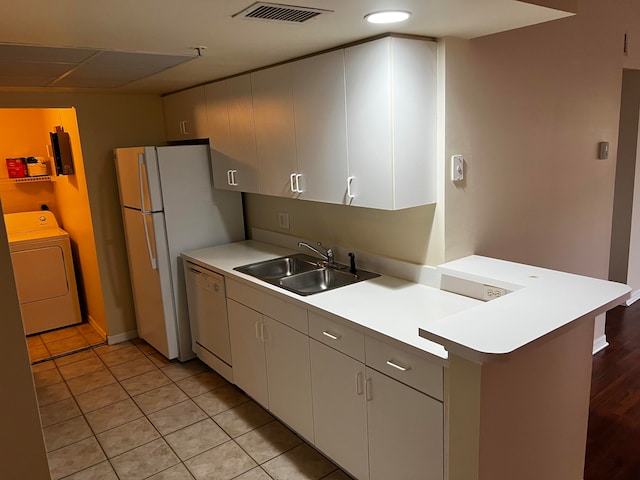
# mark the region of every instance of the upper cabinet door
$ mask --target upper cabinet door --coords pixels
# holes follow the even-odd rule
[[[291,175],[297,173],[296,146],[291,70],[291,64],[285,64],[252,73],[251,78],[255,124],[255,131],[258,161],[260,193],[270,195],[289,197],[297,196],[291,187]]]
[[[345,49],[345,67],[350,189],[351,205],[393,210],[436,203],[436,175],[435,170],[436,142],[436,45],[432,41],[388,37]]]
[[[214,187],[219,188],[256,193],[258,192],[258,182],[257,159],[253,105],[250,76],[248,74],[204,86],[207,109],[207,115],[211,117],[208,136],[210,140],[214,180]]]
[[[204,91],[204,87],[197,87],[163,97],[163,106],[164,110],[166,134],[169,141],[176,141],[203,138],[208,137],[208,131]]]
[[[347,160],[346,117],[344,75],[344,50],[337,50],[292,63],[293,94],[296,144],[300,195],[303,199],[335,203],[345,203],[347,190]]]

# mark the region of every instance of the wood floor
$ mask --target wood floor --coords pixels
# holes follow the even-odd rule
[[[607,318],[606,331],[609,347],[594,356],[590,412],[584,480],[640,480],[640,301],[628,307],[617,307],[609,312]]]

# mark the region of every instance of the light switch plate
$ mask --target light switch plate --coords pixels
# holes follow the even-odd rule
[[[451,157],[451,177],[452,181],[460,181],[464,179],[464,157],[461,155],[455,155]]]
[[[288,230],[290,229],[289,218],[288,213],[286,212],[278,212],[278,219],[279,227],[284,230]]]

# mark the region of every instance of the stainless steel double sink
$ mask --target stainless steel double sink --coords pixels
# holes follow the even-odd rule
[[[271,284],[304,296],[334,289],[380,276],[376,273],[363,270],[358,270],[352,274],[348,266],[340,264],[328,265],[325,261],[309,255],[300,253],[236,267],[234,270],[253,276]]]

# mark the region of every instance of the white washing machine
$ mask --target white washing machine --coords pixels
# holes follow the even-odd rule
[[[82,321],[79,305],[77,287],[69,236],[67,232],[60,228],[54,214],[49,211],[33,211],[4,215],[12,261],[25,331],[28,335],[78,323]]]

